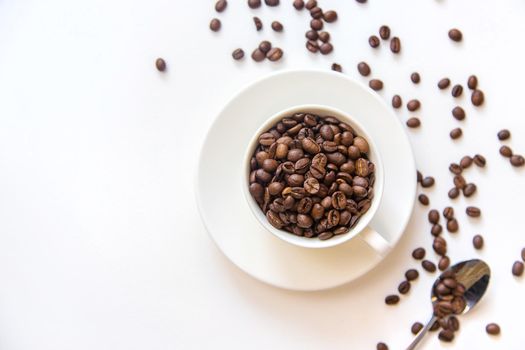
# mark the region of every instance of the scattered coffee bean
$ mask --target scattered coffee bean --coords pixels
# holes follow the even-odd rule
[[[279,5],[280,1],[281,0],[264,0],[264,1],[267,6],[274,7]]]
[[[416,335],[417,334],[420,332],[423,327],[423,324],[419,322],[416,322],[412,325],[411,330],[412,334]]]
[[[448,329],[444,329],[439,332],[438,337],[441,341],[448,342],[452,342],[454,338],[454,333],[453,331]]]
[[[424,248],[420,247],[414,249],[412,253],[412,257],[417,260],[422,260],[425,256],[426,252]]]
[[[272,48],[272,44],[268,41],[262,41],[259,45],[258,47],[260,51],[261,51],[265,54],[267,54]]]
[[[370,66],[365,62],[359,62],[357,66],[358,71],[362,76],[366,76],[370,75],[371,71]]]
[[[320,32],[318,36],[321,41],[326,43],[330,41],[330,34],[328,32],[324,31],[322,32]]]
[[[451,189],[450,189],[448,193],[448,197],[451,199],[455,199],[456,198],[459,196],[459,190],[455,187]]]
[[[511,148],[505,145],[503,146],[501,146],[500,150],[499,148],[499,153],[503,156],[509,158],[511,157],[513,153]]]
[[[419,274],[417,270],[415,269],[410,269],[405,272],[405,277],[408,281],[412,281],[416,280],[419,276]]]
[[[426,176],[421,182],[422,187],[424,188],[428,188],[433,186],[435,182],[434,178],[430,176]]]
[[[442,232],[442,226],[439,224],[433,224],[431,230],[431,234],[434,236],[439,236]]]
[[[402,105],[402,100],[400,96],[398,95],[394,95],[392,99],[392,106],[397,109],[401,107]]]
[[[310,12],[311,17],[314,19],[322,19],[323,15],[323,12],[321,8],[317,6],[315,6],[309,10]]]
[[[419,202],[423,205],[429,205],[429,200],[428,196],[427,196],[424,194],[420,194],[418,197]]]
[[[390,43],[390,48],[392,52],[396,54],[400,52],[401,50],[401,42],[399,38],[397,37],[393,37]]]
[[[457,106],[453,108],[452,113],[453,117],[458,120],[462,120],[465,119],[466,114],[463,108],[458,106]]]
[[[454,218],[454,209],[452,207],[448,206],[449,207],[445,207],[443,211],[443,216],[448,220],[450,220]]]
[[[423,260],[422,263],[422,267],[427,271],[432,273],[436,271],[436,265],[432,262],[428,260]]]
[[[462,190],[466,185],[467,184],[465,178],[461,175],[455,175],[453,181],[456,188]]]
[[[473,244],[474,248],[478,250],[482,249],[484,242],[484,241],[482,236],[478,234],[473,237]]]
[[[475,164],[479,167],[485,167],[486,163],[486,158],[479,154],[476,154],[473,159]]]
[[[472,76],[469,76],[467,83],[468,88],[472,90],[476,89],[478,84],[478,80],[476,76],[474,75],[470,75]]]
[[[398,292],[403,295],[408,293],[410,290],[410,286],[411,288],[410,282],[405,280],[406,281],[401,282],[398,287]]]
[[[512,267],[512,274],[517,277],[522,276],[522,275],[524,271],[524,266],[523,262],[519,261],[515,261]]]
[[[386,25],[382,25],[379,29],[379,34],[381,38],[381,39],[386,40],[390,38],[390,34],[391,34],[390,28]]]
[[[255,9],[260,7],[261,5],[261,0],[248,0],[248,5],[251,9]],[[297,1],[302,1],[300,0],[299,0]]]
[[[455,84],[457,85],[454,85],[451,91],[452,96],[457,98],[457,97],[461,96],[463,91],[463,87],[459,84]]]
[[[253,51],[251,56],[254,61],[259,62],[263,61],[266,57],[266,54],[258,48]]]
[[[444,256],[439,260],[438,265],[438,267],[440,271],[443,271],[447,269],[450,265],[450,259],[448,256]]]
[[[497,134],[498,139],[502,141],[510,138],[510,131],[507,129],[501,129]]]
[[[310,40],[314,41],[318,40],[319,36],[318,32],[314,30],[308,30],[305,34],[306,38]]]
[[[439,213],[436,209],[433,209],[428,212],[428,219],[429,223],[434,224],[438,224],[440,218]]]
[[[455,28],[453,29],[451,29],[448,33],[449,38],[452,40],[456,42],[460,42],[462,39],[462,34],[460,30]]]
[[[450,79],[446,78],[442,78],[438,83],[438,88],[442,90],[447,88],[450,84]]]
[[[477,207],[472,206],[468,206],[466,209],[466,214],[470,217],[476,217],[476,218],[481,216],[481,210]]]
[[[331,43],[324,43],[320,46],[320,50],[321,54],[325,55],[331,53],[333,51],[333,47]]]
[[[370,36],[368,41],[370,46],[373,48],[377,48],[379,46],[380,42],[379,38],[377,36],[373,35],[371,36]]]
[[[274,21],[271,23],[271,27],[274,31],[278,32],[282,32],[283,30],[283,25],[278,21]]]
[[[260,31],[263,27],[262,21],[257,17],[253,17],[253,20],[257,31]]]
[[[420,183],[421,183],[421,182],[423,179],[422,173],[418,170],[416,171],[417,175],[417,182]]]
[[[440,327],[440,325],[438,321],[435,321],[433,325],[430,327],[429,331],[433,332],[438,330]]]
[[[221,27],[221,23],[219,19],[215,18],[213,19],[212,19],[209,26],[211,30],[215,32],[219,31]]]
[[[461,166],[459,164],[455,163],[451,163],[449,166],[449,171],[454,174],[457,175],[461,174],[463,170]]]
[[[376,350],[389,350],[388,346],[384,343],[383,342],[379,342],[376,347]],[[365,0],[355,0],[360,3],[364,3],[367,1]]]
[[[241,60],[244,56],[244,51],[242,49],[238,48],[232,52],[232,55],[233,59],[237,60]]]
[[[369,82],[369,87],[374,90],[377,91],[382,90],[383,88],[383,83],[381,80],[377,79],[371,79]]]
[[[303,0],[294,0],[293,5],[296,10],[301,10],[303,9],[305,5]]]
[[[393,305],[398,303],[400,299],[398,295],[388,295],[385,299],[385,303],[388,305]]]
[[[340,64],[334,63],[333,63],[331,67],[331,68],[333,71],[342,72],[342,66]]]
[[[155,62],[156,69],[161,72],[165,71],[166,69],[166,64],[165,60],[161,58],[157,58]]]
[[[412,117],[407,120],[406,125],[410,128],[416,128],[420,126],[421,124],[420,119],[416,117]]]
[[[469,156],[464,156],[460,161],[460,166],[464,169],[465,169],[471,166],[473,162],[473,158]]]
[[[323,29],[324,25],[322,20],[313,18],[310,22],[310,26],[312,30],[316,30],[318,31]]]
[[[457,220],[454,218],[452,219],[447,221],[447,230],[451,233],[455,233],[457,232],[459,228],[459,224]]]
[[[336,11],[331,10],[329,11],[328,11],[323,14],[323,18],[327,23],[331,23],[336,21],[338,19],[338,15]]]
[[[460,138],[462,135],[462,129],[458,127],[451,130],[449,136],[450,134],[450,138],[454,140]]]
[[[227,5],[227,1],[225,0],[218,0],[215,5],[215,10],[218,12],[222,12],[226,9]]]
[[[484,94],[481,90],[477,90],[477,89],[473,91],[471,97],[471,101],[474,106],[481,106],[484,102]]]
[[[318,52],[319,48],[319,47],[316,41],[310,40],[308,40],[306,44],[306,49],[313,53],[314,53]]]
[[[465,197],[469,197],[473,195],[476,191],[477,190],[477,186],[476,185],[472,183],[469,183],[464,187],[463,192],[463,193]]]
[[[500,327],[498,324],[494,323],[490,323],[486,325],[486,332],[490,335],[499,335],[501,331]]]
[[[414,100],[410,100],[407,104],[407,109],[410,111],[415,111],[419,109],[421,104],[420,105],[420,101],[416,99],[412,99]]]
[[[445,239],[440,236],[439,236],[434,239],[433,244],[432,246],[434,250],[438,255],[443,256],[446,254],[447,250],[447,244]]]
[[[266,56],[269,60],[273,62],[277,61],[281,59],[283,55],[283,53],[282,49],[278,48],[272,48],[266,55]]]
[[[460,328],[460,324],[458,318],[455,316],[451,316],[448,318],[447,325],[448,329],[453,330],[451,331],[457,332]]]
[[[315,0],[311,0],[307,1],[305,6],[306,8],[306,9],[310,10],[316,7],[317,7],[317,1]]]
[[[420,77],[419,73],[415,72],[413,72],[410,77],[412,82],[415,84],[418,84],[420,81]]]
[[[510,158],[510,162],[512,166],[516,167],[520,167],[524,165],[525,163],[525,159],[523,156],[519,155],[512,155]]]

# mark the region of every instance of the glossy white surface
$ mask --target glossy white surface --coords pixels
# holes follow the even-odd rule
[[[451,186],[448,164],[466,154],[483,153],[489,161],[485,170],[469,169],[467,179],[478,184],[478,194],[467,200],[462,198],[453,203],[462,229],[454,236],[446,235],[453,261],[479,256],[488,262],[494,274],[484,301],[463,319],[461,329],[451,349],[523,349],[525,333],[515,322],[517,311],[525,309],[525,279],[517,280],[509,272],[525,242],[522,224],[525,170],[512,169],[498,154],[497,130],[507,126],[513,133],[509,146],[525,154],[525,108],[522,86],[525,53],[520,38],[525,31],[525,5],[524,1],[370,0],[364,7],[354,1],[323,0],[323,8],[337,8],[341,20],[329,26],[336,50],[330,57],[312,56],[305,51],[303,36],[309,20],[307,13],[297,13],[289,6],[250,12],[243,0],[231,1],[227,11],[220,15],[224,29],[215,35],[207,27],[214,14],[212,1],[124,1],[0,0],[0,350],[125,349],[373,349],[378,340],[385,340],[392,349],[401,349],[411,341],[410,324],[429,318],[428,292],[434,277],[424,272],[396,308],[383,305],[383,296],[396,290],[406,268],[417,266],[408,253],[418,245],[431,246],[425,209],[418,205],[398,246],[378,267],[355,283],[324,292],[305,293],[284,291],[256,281],[232,265],[210,240],[199,217],[193,194],[197,156],[206,131],[225,101],[247,83],[282,68],[328,68],[336,60],[348,74],[361,80],[354,67],[361,60],[369,61],[374,75],[386,83],[381,95],[388,103],[394,93],[422,100],[422,129],[409,133],[419,170],[436,177],[436,187],[428,191],[432,205],[441,209],[449,202],[445,194]],[[462,84],[470,73],[476,73],[487,96],[485,107],[474,110],[465,95],[457,101],[434,87],[438,79],[445,75]],[[241,45],[248,53],[265,37],[285,49],[285,59],[280,63],[233,62],[229,52]],[[402,54],[395,58],[384,45],[378,50],[369,49],[366,39],[386,22],[402,40]],[[450,142],[448,132],[459,123],[449,115],[456,101],[466,107],[462,140]],[[483,208],[482,220],[468,220],[463,211],[470,202]],[[483,332],[487,322],[499,322],[503,335],[492,339]],[[449,42],[446,32],[455,25],[464,32],[462,44]],[[480,254],[470,246],[473,234],[483,233],[486,245]],[[267,27],[262,33],[253,31],[251,16],[257,12]],[[160,75],[153,67],[158,55],[167,59],[168,71]],[[267,30],[271,19],[282,21],[286,29],[280,35]],[[441,349],[439,342],[432,336],[422,349]],[[423,78],[418,87],[408,77],[416,69]],[[396,113],[403,122],[409,116],[405,110]]]

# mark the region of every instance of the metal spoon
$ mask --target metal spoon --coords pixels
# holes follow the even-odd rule
[[[483,261],[478,259],[474,259],[459,263],[451,267],[446,271],[453,270],[456,274],[456,280],[465,287],[465,292],[464,297],[466,305],[461,314],[465,314],[477,304],[487,289],[490,277],[490,267]],[[426,325],[417,335],[412,343],[407,348],[407,350],[414,350],[437,319],[437,316],[433,315],[432,317]],[[437,299],[435,292],[435,288],[440,281],[438,277],[432,288],[431,301],[434,303]]]

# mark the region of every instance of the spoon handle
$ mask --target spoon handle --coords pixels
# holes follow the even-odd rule
[[[432,317],[425,326],[417,335],[413,341],[407,348],[407,350],[412,350],[416,348],[419,343],[423,338],[434,323],[437,319],[437,318],[434,314]]]

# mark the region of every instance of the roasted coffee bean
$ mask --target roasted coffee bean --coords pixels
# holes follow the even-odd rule
[[[440,327],[440,325],[438,321],[435,321],[433,325],[430,327],[429,331],[434,332],[432,331],[437,331]]]
[[[368,153],[370,148],[368,142],[362,137],[358,136],[354,138],[353,144],[358,148],[361,153]]]
[[[266,57],[265,53],[263,52],[258,48],[253,51],[251,56],[254,61],[259,62],[263,61]]]
[[[421,124],[420,120],[416,117],[412,117],[407,120],[406,125],[410,128],[416,128],[420,126]]]
[[[458,197],[459,196],[459,192],[458,188],[454,187],[453,188],[449,190],[448,195],[448,196],[450,199],[454,199]]]
[[[415,84],[418,84],[420,81],[420,77],[419,73],[415,72],[413,72],[410,77],[412,82]]]
[[[318,32],[314,30],[308,30],[305,34],[305,35],[307,39],[315,42],[319,37]]]
[[[267,159],[265,160],[264,161],[262,167],[263,170],[269,173],[275,172],[279,164],[277,160],[273,159]]]
[[[469,156],[463,156],[460,162],[460,166],[464,169],[465,169],[471,166],[473,162],[473,158]]]
[[[369,172],[368,166],[368,162],[365,158],[360,158],[356,160],[355,165],[355,174],[359,177],[364,177],[368,176]],[[355,177],[354,180],[353,184],[356,185],[361,186],[366,188],[368,186],[362,186],[362,183],[358,183],[357,181],[357,177]],[[362,179],[367,182],[365,183],[368,184],[368,182],[366,179]]]
[[[519,155],[512,155],[510,158],[510,162],[512,166],[516,167],[520,167],[524,165],[525,163],[525,159],[523,156]]]
[[[420,247],[414,249],[412,253],[412,257],[417,260],[422,260],[425,256],[426,252],[424,248]]]
[[[365,3],[368,1],[366,0],[356,0],[356,2],[361,3]]]
[[[419,333],[423,327],[423,324],[419,322],[415,322],[411,327],[411,333],[415,335]]]
[[[410,269],[405,272],[405,277],[407,280],[408,281],[412,281],[416,280],[419,276],[419,271],[418,273],[416,269]]]
[[[450,86],[450,79],[446,78],[442,78],[438,83],[438,88],[442,90],[448,88],[446,87]]]
[[[459,225],[456,219],[454,218],[452,219],[447,221],[447,230],[452,233],[456,233],[458,231],[459,227]]]
[[[422,179],[423,181],[423,176],[421,172],[418,169],[417,172],[417,182],[420,183],[421,183]]]
[[[322,53],[320,54],[326,55],[332,52],[333,50],[333,45],[330,43],[324,43],[320,46],[319,51]]]
[[[433,246],[434,251],[439,255],[443,256],[446,254],[447,250],[447,244],[444,238],[443,238],[439,236],[434,239]]]
[[[476,89],[478,84],[478,80],[476,76],[474,75],[470,75],[472,76],[469,76],[467,83],[468,88],[472,90]]]
[[[473,237],[473,244],[474,248],[478,250],[482,249],[484,242],[483,238],[482,236],[478,234]]]
[[[450,265],[450,260],[448,256],[444,256],[439,260],[438,265],[438,267],[440,271],[443,271],[447,269]]]
[[[427,271],[432,273],[436,271],[436,265],[432,262],[428,260],[423,260],[422,263],[422,267]]]
[[[322,29],[323,29],[323,21],[319,19],[315,19],[315,18],[310,21],[310,26],[312,30],[316,30],[318,31]]]
[[[453,108],[452,113],[453,117],[458,120],[464,120],[466,116],[464,109],[458,106],[457,106]]]
[[[392,305],[397,304],[400,300],[399,296],[397,295],[388,295],[385,299],[385,303],[388,305]]]
[[[477,89],[473,91],[471,97],[471,101],[474,106],[481,106],[484,102],[484,94],[481,90],[477,90]]]
[[[424,188],[428,188],[433,186],[435,182],[434,178],[430,176],[428,176],[424,178],[423,179],[421,182],[421,186]]]
[[[472,183],[468,183],[463,189],[463,193],[465,197],[469,197],[473,195],[476,191],[477,190],[477,186],[476,185]]]
[[[215,5],[215,10],[218,12],[222,12],[226,9],[227,5],[227,1],[225,0],[218,0]]]
[[[398,95],[394,95],[392,99],[392,106],[397,109],[401,107],[402,105],[402,100],[400,96]]]
[[[410,282],[405,280],[406,281],[401,282],[398,287],[398,292],[403,295],[408,293],[411,287]]]
[[[313,222],[313,220],[311,216],[302,214],[298,214],[297,217],[297,226],[301,227],[302,228],[308,228],[312,226]]]
[[[305,5],[303,0],[294,0],[293,5],[296,10],[301,10],[303,9]]]
[[[155,64],[156,67],[158,71],[162,72],[166,70],[166,64],[165,60],[161,58],[157,58]]]
[[[448,206],[449,207],[445,207],[443,211],[443,216],[448,220],[450,220],[454,218],[454,209],[452,207]]]
[[[344,131],[341,135],[340,143],[343,145],[348,147],[349,146],[353,144],[354,138],[352,132],[348,131]]]
[[[256,201],[260,204],[263,202],[264,189],[262,185],[258,183],[252,183],[251,185],[250,183],[249,189],[250,193]]]
[[[461,174],[463,170],[461,166],[459,164],[455,163],[451,163],[449,166],[449,171],[454,174],[457,175]]]
[[[394,53],[396,54],[400,52],[401,50],[401,42],[399,38],[394,36],[390,42],[390,50]]]
[[[428,212],[428,221],[432,224],[437,224],[439,221],[439,212],[435,209],[433,209]]]
[[[340,191],[337,191],[332,194],[332,206],[336,209],[337,209],[341,210],[345,208],[347,203],[346,202],[346,198],[345,194]],[[355,193],[355,189],[354,187],[354,191]]]
[[[499,335],[501,331],[500,327],[498,324],[494,323],[490,323],[486,325],[486,332],[491,335]]]
[[[340,64],[334,63],[333,63],[331,67],[332,70],[338,72],[342,72],[342,66]]]
[[[459,84],[455,84],[457,85],[454,85],[451,91],[452,96],[457,98],[457,97],[461,96],[461,95],[463,91],[463,87]]]
[[[264,0],[264,1],[267,6],[274,7],[279,5],[280,1],[281,0]]]
[[[444,329],[439,332],[438,337],[441,341],[448,342],[452,342],[454,338],[454,333],[452,330]]]
[[[466,181],[462,175],[460,173],[459,175],[455,175],[453,181],[456,188],[460,190],[464,189],[466,185]]]
[[[306,8],[306,9],[310,10],[317,6],[317,1],[315,0],[310,0],[308,1],[307,1],[305,6]]]
[[[374,35],[371,35],[368,40],[369,44],[372,48],[376,48],[380,45],[380,41],[378,37]]]
[[[475,164],[479,167],[484,167],[486,165],[486,161],[484,157],[482,155],[478,154],[476,154],[473,159]]]
[[[248,0],[248,5],[251,9],[255,9],[260,7],[261,5],[261,0]]]
[[[309,10],[310,12],[311,17],[314,19],[322,19],[323,13],[322,9],[316,6]]]
[[[330,125],[324,125],[320,128],[319,132],[321,136],[322,136],[324,140],[332,141],[334,137],[334,133],[333,130]]]
[[[501,129],[497,134],[498,139],[502,141],[510,138],[510,131],[507,129]]]
[[[335,234],[331,231],[325,231],[320,234],[319,234],[318,238],[321,240],[326,240],[332,238],[334,235]]]
[[[466,209],[466,214],[471,217],[477,217],[481,216],[481,210],[477,207],[472,206],[468,206]]]
[[[424,194],[420,194],[418,197],[419,202],[423,205],[429,205],[429,200],[428,196],[427,196]]]
[[[284,225],[284,224],[277,213],[271,210],[270,210],[266,212],[266,216],[269,223],[273,226],[278,229],[281,229]]]
[[[460,30],[455,28],[449,30],[448,35],[450,39],[456,42],[458,42],[462,40],[462,34]]]
[[[330,41],[330,34],[328,32],[324,31],[320,33],[319,33],[318,37],[322,42],[326,42],[325,43]]]
[[[505,145],[503,146],[501,146],[500,150],[499,148],[499,153],[503,156],[509,158],[513,155],[513,152],[511,148]]]
[[[419,100],[415,99],[411,100],[407,103],[407,109],[410,111],[415,111],[419,109],[421,105]]]
[[[521,257],[524,262],[525,262],[525,249],[524,247],[521,251]]]
[[[370,75],[371,71],[370,66],[365,62],[359,62],[357,66],[358,71],[362,76],[366,76]]]
[[[244,52],[240,47],[232,52],[232,55],[233,59],[237,60],[241,60],[244,56]]]
[[[255,175],[257,180],[262,183],[266,183],[270,182],[272,177],[270,173],[267,172],[262,169],[258,169],[257,171],[256,169]]]
[[[447,324],[448,329],[449,329],[455,332],[459,330],[460,328],[460,324],[458,318],[454,316],[450,316],[448,319]]]
[[[253,20],[257,31],[260,31],[263,27],[262,21],[257,17],[253,17]]]
[[[330,10],[323,13],[323,19],[328,23],[330,23],[334,22],[338,19],[338,15],[336,11]]]
[[[219,19],[215,18],[213,19],[212,19],[209,26],[212,31],[216,32],[220,30],[221,26],[221,21]]]
[[[279,21],[274,21],[271,23],[271,27],[274,31],[278,32],[282,32],[284,27],[283,26]]]
[[[273,62],[277,61],[281,59],[283,55],[283,53],[282,49],[278,48],[272,48],[266,55],[266,56],[269,60]]]
[[[512,273],[513,275],[518,277],[523,275],[524,270],[524,266],[523,262],[519,261],[515,261],[512,267]]]
[[[462,129],[460,128],[455,128],[450,131],[450,135],[451,139],[455,139],[453,140],[460,138],[462,135]]]
[[[431,234],[434,236],[439,236],[442,232],[442,226],[439,224],[433,224],[431,230]]]
[[[388,346],[384,343],[383,342],[379,342],[376,346],[376,350],[389,350]],[[367,1],[365,0],[355,0],[360,3],[364,3]]]
[[[379,34],[381,38],[381,39],[386,40],[390,38],[390,35],[391,31],[389,27],[385,25],[382,25],[379,29]]]

